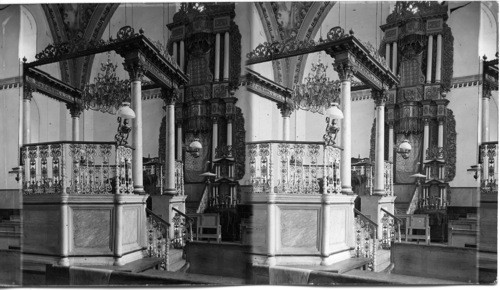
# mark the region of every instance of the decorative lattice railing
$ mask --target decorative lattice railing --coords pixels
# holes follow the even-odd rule
[[[164,270],[168,270],[169,262],[168,258],[169,254],[170,243],[169,230],[170,224],[154,213],[148,209],[146,209],[147,221],[147,253],[149,257],[154,257],[161,258],[162,261],[159,267]]]
[[[62,142],[41,143],[24,145],[21,149],[22,178],[23,192],[26,195],[57,194],[87,194],[91,195],[104,194],[133,194],[132,165],[132,149],[124,146],[117,146],[112,142],[75,142],[66,141]]]
[[[498,192],[498,185],[497,181],[498,169],[498,141],[493,142],[485,142],[481,144],[479,148],[480,152],[479,157],[479,163],[481,167],[481,178],[480,183],[481,191],[484,192],[494,193]]]
[[[247,153],[249,157],[250,175],[249,183],[253,186],[253,192],[259,193],[267,193],[274,192],[280,194],[341,194],[340,169],[340,149],[336,147],[326,146],[321,142],[268,141],[247,143]]]
[[[376,252],[378,245],[377,237],[378,233],[378,224],[373,221],[368,217],[364,215],[358,210],[354,209],[355,219],[355,223],[354,227],[355,231],[355,247],[352,253],[352,257],[357,257],[368,258],[370,262],[367,267],[372,271],[374,270],[374,264]]]

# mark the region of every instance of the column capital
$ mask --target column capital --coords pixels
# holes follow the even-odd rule
[[[26,100],[31,101],[31,100],[33,96],[33,92],[35,92],[35,89],[28,84],[25,84],[23,87],[23,99]]]
[[[277,103],[277,106],[281,113],[282,117],[290,117],[293,111],[294,111],[294,107],[292,104],[285,102],[283,103]]]
[[[141,60],[137,59],[126,59],[124,63],[123,62],[124,68],[129,74],[129,77],[131,81],[142,81],[142,79],[146,71],[144,64]]]
[[[219,116],[212,116],[211,119],[213,124],[217,124],[219,119]]]
[[[387,96],[386,91],[381,91],[372,89],[371,92],[372,99],[374,100],[376,106],[384,106],[386,101],[387,101]]]
[[[83,112],[83,108],[81,105],[81,104],[74,102],[76,103],[67,103],[66,106],[69,111],[72,118],[76,118],[80,117],[81,113]]]
[[[346,61],[339,63],[333,63],[334,69],[338,74],[341,81],[352,81],[354,74],[357,70],[355,66],[353,65],[351,61]]]
[[[161,91],[161,97],[164,101],[166,105],[175,105],[175,102],[178,100],[179,96],[178,90],[173,88],[162,88]]]
[[[491,93],[492,89],[490,84],[486,81],[483,80],[482,93],[482,98],[490,99],[491,97]]]

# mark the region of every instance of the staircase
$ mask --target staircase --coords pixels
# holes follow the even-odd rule
[[[19,215],[11,215],[9,220],[0,220],[0,249],[20,249],[21,227],[21,220]]]

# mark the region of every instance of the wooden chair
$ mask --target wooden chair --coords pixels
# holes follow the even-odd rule
[[[220,217],[218,213],[206,213],[202,214],[199,214],[197,220],[196,236],[196,240],[205,239],[215,239],[219,244],[221,241],[221,234]]]
[[[406,219],[405,236],[405,241],[414,240],[418,241],[423,240],[428,244],[430,243],[430,232],[429,219],[427,215],[408,215]]]

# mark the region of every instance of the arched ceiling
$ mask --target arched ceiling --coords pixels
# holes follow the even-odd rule
[[[294,37],[298,40],[308,40],[313,39],[326,16],[336,2],[256,2],[255,4],[265,31],[268,42],[281,41]],[[305,65],[307,59],[307,55],[300,56],[274,61],[273,60],[274,80],[283,85],[290,88],[296,83],[302,80]]]
[[[74,3],[67,3],[63,4],[42,4],[51,32],[53,36],[54,42],[74,42],[78,41],[82,38],[88,41],[101,39],[103,33],[113,14],[118,7],[120,3],[95,4],[97,3],[78,4]],[[90,76],[94,56],[88,56],[66,61],[62,61],[60,66],[62,79],[64,82],[68,83],[77,88],[81,88],[87,83]]]

